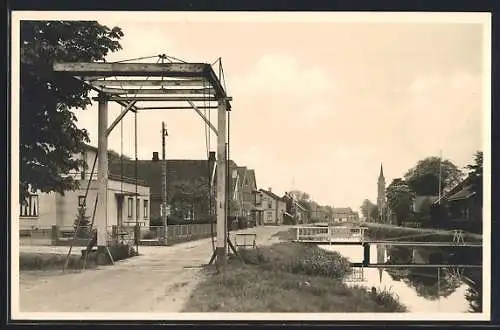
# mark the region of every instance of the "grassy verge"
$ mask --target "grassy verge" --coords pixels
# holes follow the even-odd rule
[[[63,269],[68,254],[44,253],[20,252],[19,257],[19,268],[21,271],[26,270],[46,270]],[[109,249],[114,261],[117,261],[129,258],[138,254],[128,246],[111,246]],[[70,254],[68,262],[67,269],[82,269],[84,260],[81,255]],[[96,257],[96,253],[90,253],[87,258],[86,263],[86,268],[88,269],[97,267]]]
[[[313,245],[305,245],[286,242],[254,250],[242,250],[241,256],[245,264],[235,257],[231,258],[224,272],[219,274],[209,270],[206,279],[197,286],[184,308],[184,312],[328,312],[332,313],[353,312],[403,312],[407,309],[391,294],[387,292],[372,293],[363,287],[349,287],[342,282],[343,277],[350,272],[348,261],[338,253],[325,251]]]
[[[59,269],[59,270],[63,268],[66,260],[66,254],[44,253],[31,253],[21,252],[19,256],[19,267],[20,271],[27,270],[52,270]],[[81,269],[83,262],[82,258],[78,255],[70,255],[67,269]],[[96,268],[96,262],[95,257],[89,256],[86,263],[86,268]]]
[[[371,239],[394,239],[403,238],[408,241],[420,241],[424,239],[427,241],[446,242],[451,241],[453,235],[448,231],[439,230],[424,228],[412,228],[375,224],[366,223],[361,225],[367,228],[365,235]],[[464,233],[464,239],[468,241],[473,241],[475,242],[483,240],[481,235],[468,233]]]

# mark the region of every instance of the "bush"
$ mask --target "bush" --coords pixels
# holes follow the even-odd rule
[[[341,279],[351,272],[349,261],[338,253],[324,250],[314,245],[286,242],[276,244],[272,246],[256,249],[244,249],[240,250],[240,255],[246,263],[259,266],[267,270],[281,271],[290,273],[320,276],[324,276]]]
[[[399,298],[397,295],[386,289],[378,290],[378,291],[374,288],[372,288],[370,294],[371,299],[388,311],[395,312],[403,312],[407,311],[406,307],[400,303]]]

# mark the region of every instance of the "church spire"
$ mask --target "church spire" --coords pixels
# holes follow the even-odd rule
[[[381,162],[380,169],[380,171],[379,178],[383,178],[384,176],[383,170],[383,166]]]

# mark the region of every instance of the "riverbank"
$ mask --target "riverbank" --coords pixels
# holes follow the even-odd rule
[[[387,292],[373,292],[363,287],[349,287],[342,281],[351,271],[348,260],[337,253],[323,250],[315,246],[287,242],[283,242],[253,250],[242,250],[240,254],[242,260],[236,257],[231,257],[223,273],[217,274],[213,268],[207,269],[204,280],[197,285],[184,308],[185,312],[323,312],[335,313],[356,312],[406,312],[406,307],[401,304],[396,297]]]
[[[404,239],[409,241],[420,240],[442,242],[452,241],[453,237],[453,233],[452,230],[445,230],[426,228],[420,228],[402,227],[391,225],[372,223],[360,223],[359,225],[367,228],[365,236],[371,239]],[[482,241],[482,235],[464,232],[463,237],[464,241],[477,242]]]

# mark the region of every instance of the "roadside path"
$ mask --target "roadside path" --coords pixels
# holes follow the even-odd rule
[[[94,270],[88,270],[81,273],[70,273],[50,276],[50,272],[32,271],[20,272],[20,312],[154,312],[173,313],[181,311],[190,294],[202,276],[200,265],[208,263],[212,254],[211,238],[183,243],[168,247],[139,247],[140,256],[117,262],[112,266],[104,266]],[[268,245],[279,241],[278,237],[271,237],[277,232],[287,230],[288,226],[279,227],[257,227],[239,231],[236,233],[257,233],[257,245]],[[234,239],[234,232],[230,235]]]

